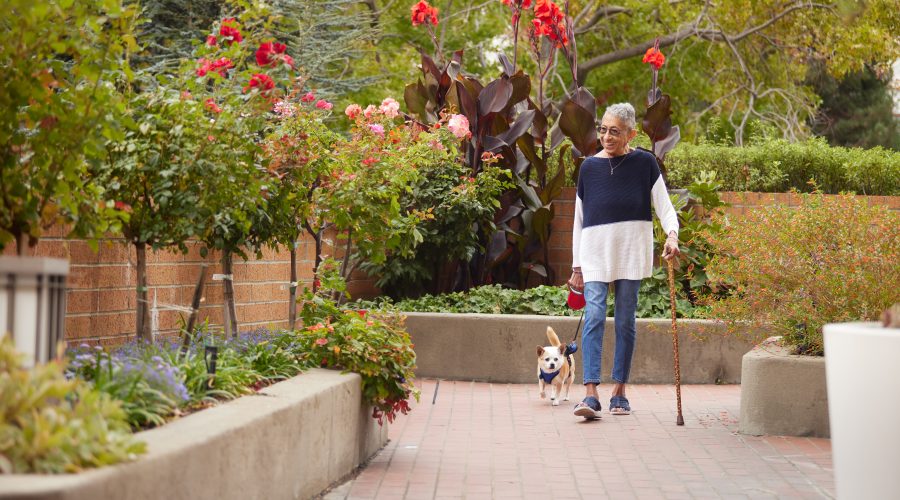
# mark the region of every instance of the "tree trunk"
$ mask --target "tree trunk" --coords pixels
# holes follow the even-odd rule
[[[151,326],[149,310],[148,293],[146,273],[147,269],[146,252],[146,242],[135,242],[137,261],[137,282],[136,321],[136,337],[138,341],[151,341]]]
[[[289,330],[295,330],[297,305],[296,303],[297,297],[297,270],[296,268],[297,252],[296,240],[290,247],[290,265],[289,312]]]
[[[17,256],[21,257],[26,255],[28,236],[23,232],[18,232],[15,237],[16,241]]]
[[[223,272],[226,275],[224,281],[224,298],[226,307],[226,311],[228,323],[226,333],[233,338],[237,338],[239,330],[236,315],[234,296],[233,275],[233,256],[231,252],[226,250],[223,254],[222,260]]]

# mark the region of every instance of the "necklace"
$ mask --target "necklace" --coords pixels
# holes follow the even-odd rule
[[[612,158],[607,157],[608,162],[610,166],[610,175],[614,175],[614,170],[619,167],[627,160],[629,152],[626,152],[621,158],[618,163],[614,165],[612,161]]]

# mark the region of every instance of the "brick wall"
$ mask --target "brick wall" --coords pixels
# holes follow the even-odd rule
[[[96,253],[85,241],[65,239],[62,228],[51,228],[34,249],[32,255],[63,258],[70,261],[67,298],[66,337],[69,342],[108,345],[120,344],[135,337],[136,257],[134,247],[125,245],[122,239],[102,240]],[[155,326],[159,336],[166,337],[177,335],[181,319],[186,321],[189,314],[176,308],[189,308],[202,263],[209,263],[199,317],[200,322],[208,320],[213,329],[221,329],[224,315],[223,281],[213,279],[214,274],[221,273],[220,253],[212,252],[204,259],[200,255],[198,243],[189,243],[189,253],[147,251],[148,298],[151,304],[156,303]],[[286,249],[279,251],[265,250],[260,261],[252,257],[246,262],[235,256],[233,269],[237,319],[242,331],[259,327],[283,327],[287,325],[290,270],[290,253]],[[300,287],[311,286],[315,247],[311,239],[303,239],[298,246],[297,264]],[[373,282],[361,273],[354,273],[348,288],[353,297],[372,297],[378,294]],[[7,247],[3,255],[14,255],[13,248]]]
[[[52,228],[34,249],[33,255],[70,259],[67,302],[66,337],[70,342],[96,344],[119,344],[135,336],[136,259],[134,250],[120,239],[102,241],[96,253],[83,241],[65,239],[62,228]],[[163,336],[176,335],[180,318],[187,319],[187,313],[166,308],[172,306],[189,307],[202,262],[209,263],[204,299],[201,306],[200,321],[208,319],[212,328],[221,328],[223,317],[223,282],[212,280],[213,273],[221,273],[220,255],[212,253],[205,259],[199,255],[199,244],[191,244],[186,255],[170,252],[148,252],[149,301],[156,300],[158,333]],[[253,258],[245,262],[235,258],[234,279],[238,320],[242,330],[268,326],[280,327],[287,325],[290,252],[266,250],[260,260]],[[549,244],[551,268],[555,271],[555,283],[562,284],[568,279],[571,262],[571,236],[575,189],[566,187],[558,201]],[[728,213],[742,214],[756,207],[777,204],[798,205],[798,196],[790,193],[726,193],[721,195],[730,205]],[[311,284],[315,248],[312,240],[303,239],[298,246],[298,275],[301,286]],[[372,281],[361,272],[351,278],[350,291],[354,298],[369,298],[379,294]],[[900,211],[900,197],[868,196],[869,203],[886,205]],[[13,255],[13,248],[8,247],[3,254]],[[338,249],[333,255],[341,257]]]

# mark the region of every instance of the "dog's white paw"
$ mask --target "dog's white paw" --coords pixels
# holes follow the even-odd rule
[[[567,396],[565,397],[564,397],[563,401],[568,401],[571,399]]]
[[[560,404],[559,400],[557,399],[553,399],[552,402],[552,406],[559,406]]]

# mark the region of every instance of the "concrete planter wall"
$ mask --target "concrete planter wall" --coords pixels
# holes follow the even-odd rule
[[[524,315],[407,313],[406,325],[417,352],[417,376],[434,378],[512,383],[536,383],[536,345],[547,345],[546,326],[553,326],[563,343],[569,343],[575,334],[578,318]],[[678,325],[682,384],[741,383],[741,358],[753,345],[736,337],[724,335],[724,327],[709,321],[693,320],[679,320]],[[637,340],[630,383],[672,383],[674,379],[672,338],[670,332],[671,320],[637,319]],[[605,330],[602,369],[602,381],[609,381],[615,342],[613,320],[608,319]],[[581,384],[582,366],[579,334],[579,351],[576,355],[576,383]]]
[[[744,356],[742,366],[740,432],[753,435],[779,435],[825,437],[830,436],[826,387],[825,362],[824,357],[791,355],[789,350],[772,341],[767,341]]]
[[[900,498],[900,476],[897,472],[900,461],[900,372],[900,328],[883,328],[877,323],[858,322],[824,325],[824,340],[828,398],[834,460],[835,482],[838,498]]]
[[[248,396],[176,420],[163,427],[139,433],[136,437],[148,443],[148,453],[135,462],[68,475],[0,475],[0,499],[44,499],[87,500],[119,498],[137,500],[212,498],[241,500],[254,498],[267,500],[308,498],[318,494],[334,482],[346,476],[387,443],[387,428],[379,426],[371,417],[371,408],[361,404],[361,382],[358,375],[315,369],[264,389],[258,395]]]

